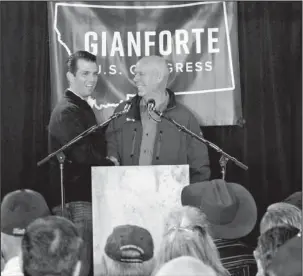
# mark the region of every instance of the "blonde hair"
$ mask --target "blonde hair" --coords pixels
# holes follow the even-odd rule
[[[302,211],[298,208],[295,206],[288,203],[280,202],[279,203],[275,203],[269,206],[261,221],[260,226],[260,233],[262,234],[266,232],[268,230],[274,227],[289,225],[297,228],[301,230],[302,230]]]
[[[228,271],[223,266],[220,260],[218,251],[208,231],[208,225],[205,214],[198,208],[187,206],[183,206],[173,211],[169,214],[165,224],[163,240],[162,240],[158,254],[155,273],[165,263],[175,258],[183,256],[191,256],[200,260],[205,264],[214,269],[218,276],[224,276],[229,275]]]
[[[140,263],[127,263],[116,261],[112,259],[105,254],[102,257],[101,273],[98,275],[103,276],[118,276],[116,275],[123,276],[150,276],[154,268],[154,258],[151,259],[151,260]]]

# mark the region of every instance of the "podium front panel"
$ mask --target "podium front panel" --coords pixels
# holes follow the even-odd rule
[[[94,261],[94,271],[97,276],[100,272],[101,259],[104,252],[104,248],[107,238],[115,226],[126,224],[131,224],[146,228],[152,234],[156,253],[159,247],[163,233],[164,219],[171,210],[178,206],[181,206],[181,192],[183,187],[189,184],[189,165],[164,165],[162,166],[126,166],[104,167],[92,167],[92,196],[93,218],[93,239]]]

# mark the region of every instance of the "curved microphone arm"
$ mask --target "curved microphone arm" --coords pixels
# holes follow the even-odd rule
[[[111,117],[104,122],[103,123],[94,125],[81,133],[77,136],[71,140],[63,146],[54,152],[50,154],[46,157],[38,162],[36,166],[40,166],[46,162],[53,157],[58,155],[58,154],[62,152],[78,141],[89,135],[91,133],[97,130],[97,129],[102,128],[107,125],[113,120],[125,114],[130,110],[131,104],[129,103],[128,102],[125,106],[124,110],[113,114]]]
[[[248,167],[234,157],[231,156],[225,152],[223,150],[213,143],[194,133],[188,129],[171,118],[164,115],[163,116],[163,112],[160,112],[154,109],[153,111],[160,117],[162,117],[174,125],[180,130],[188,134],[207,145],[207,146],[211,147],[221,154],[220,163],[222,175],[223,180],[225,178],[226,168],[226,163],[230,160],[232,161],[241,168],[247,171]]]

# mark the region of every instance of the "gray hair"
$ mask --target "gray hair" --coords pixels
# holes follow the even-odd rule
[[[297,228],[301,230],[302,230],[302,212],[300,209],[293,205],[287,203],[281,202],[277,203],[275,203],[269,206],[261,221],[260,226],[260,232],[261,234],[274,227],[289,225]]]

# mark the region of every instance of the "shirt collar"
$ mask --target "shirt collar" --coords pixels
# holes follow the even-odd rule
[[[77,94],[70,88],[66,89],[68,90],[76,96],[82,100],[88,103],[88,105],[92,108],[97,107],[98,109],[96,99],[90,96],[89,95],[86,99],[81,96]]]
[[[131,119],[140,121],[141,119],[140,108],[140,104],[142,97],[141,97],[138,95],[137,95],[131,99],[132,106],[131,107],[129,112],[128,113],[128,118],[132,118]],[[176,106],[176,102],[174,92],[167,88],[166,90],[168,95],[168,103],[165,112],[174,109]]]
[[[165,98],[163,102],[159,104],[157,108],[158,110],[158,111],[162,112],[167,108],[169,100],[169,95],[166,90],[165,93]],[[145,106],[146,108],[147,101],[143,98],[141,98],[140,105],[140,110],[141,112],[146,111],[146,110]]]
[[[81,99],[85,101],[87,101],[87,99],[83,98],[83,97],[76,93],[69,87],[68,90],[74,94]]]

